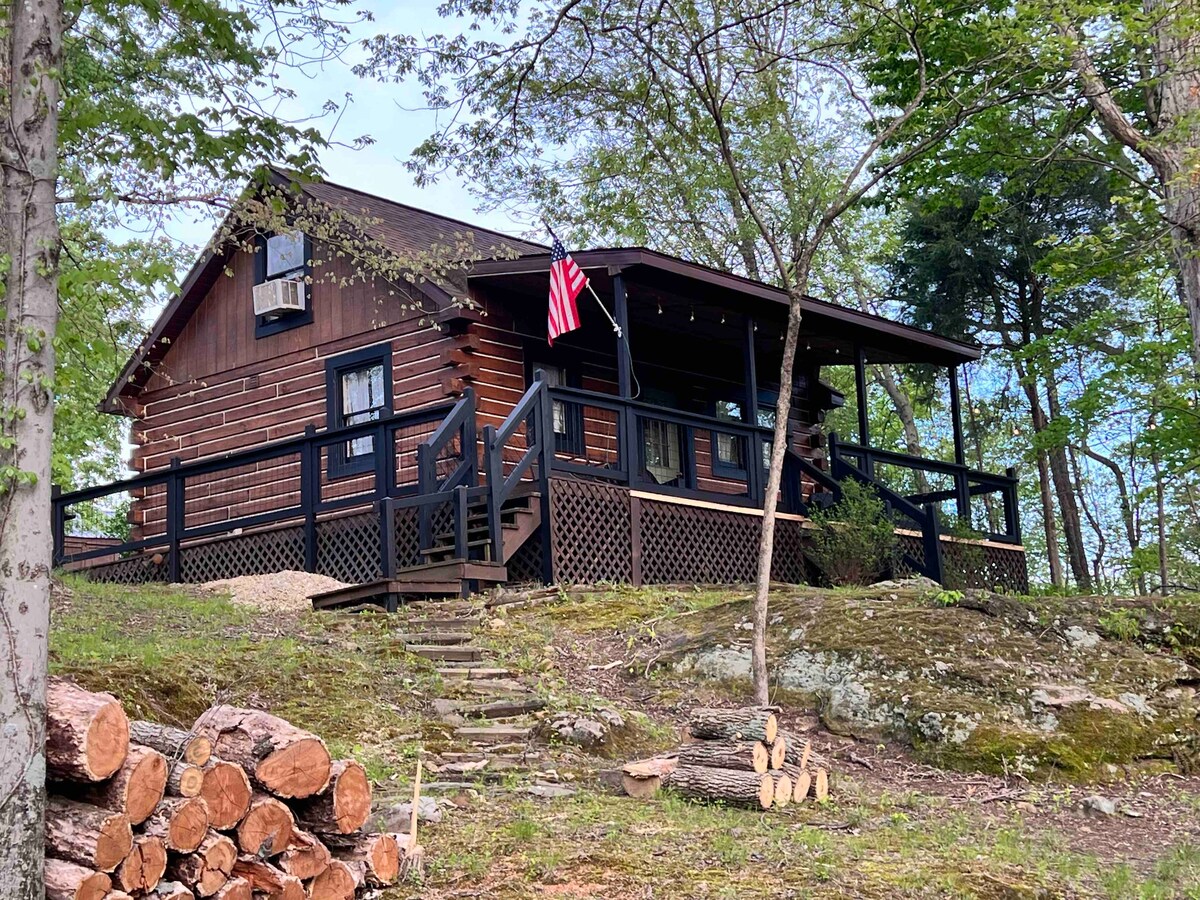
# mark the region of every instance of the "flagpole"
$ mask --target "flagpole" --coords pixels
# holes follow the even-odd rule
[[[595,291],[591,284],[590,279],[585,272],[585,285],[599,306],[606,317],[610,322],[616,335],[620,338],[624,338],[623,332],[620,326],[609,312]],[[544,216],[541,219],[545,227],[555,241],[560,240]]]

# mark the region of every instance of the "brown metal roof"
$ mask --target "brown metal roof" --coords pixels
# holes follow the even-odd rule
[[[481,255],[501,253],[546,253],[546,246],[514,237],[326,181],[301,181],[285,170],[272,169],[273,179],[278,185],[295,184],[305,194],[323,203],[364,217],[369,235],[397,254],[426,251],[436,244],[454,244],[457,237],[471,235]],[[227,252],[206,250],[199,258],[138,349],[127,362],[101,404],[102,411],[119,413],[123,411],[117,401],[120,396],[136,396],[148,378],[154,365],[163,357],[223,269]],[[424,282],[414,286],[427,294],[431,302],[440,308],[448,304],[451,294],[439,285]]]
[[[806,331],[851,336],[864,346],[887,350],[890,357],[897,360],[948,365],[980,359],[981,350],[978,345],[945,337],[880,316],[806,296],[801,305]],[[721,271],[643,247],[607,248],[573,252],[572,256],[583,269],[628,269],[646,279],[652,272],[660,285],[673,278],[677,285],[686,279],[689,291],[707,290],[712,298],[723,298],[732,307],[751,308],[756,301],[767,311],[790,303],[786,290],[742,276]],[[549,267],[549,254],[544,252],[507,260],[494,259],[475,262],[467,279],[487,279],[547,272]],[[631,307],[637,297],[630,291]]]

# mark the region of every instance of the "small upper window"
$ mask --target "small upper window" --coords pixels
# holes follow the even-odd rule
[[[744,438],[738,435],[718,431],[714,431],[713,438],[715,449],[714,472],[721,474],[741,474],[745,469]],[[715,408],[716,418],[726,421],[742,423],[743,419],[742,405],[736,401],[716,401]]]
[[[263,315],[256,315],[255,337],[259,338],[311,323],[313,319],[311,281],[311,243],[303,232],[298,230],[273,234],[258,239],[258,248],[255,254],[255,285],[283,279],[299,281],[304,302],[301,310],[283,310]]]
[[[302,232],[294,231],[289,233],[277,234],[268,237],[266,243],[266,280],[282,277],[293,274],[302,274],[306,265],[305,252],[305,240]]]

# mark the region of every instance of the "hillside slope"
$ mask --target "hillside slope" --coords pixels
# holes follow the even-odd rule
[[[395,889],[388,897],[714,897],[756,896],[872,897],[1200,897],[1200,777],[1195,776],[1198,603],[1184,599],[1158,605],[1098,599],[1032,600],[926,591],[912,584],[861,591],[780,590],[772,597],[772,656],[786,721],[833,759],[836,773],[832,803],[764,815],[692,804],[666,797],[645,804],[608,793],[601,774],[619,761],[671,746],[686,709],[743,698],[748,592],[690,588],[576,590],[531,607],[501,607],[484,619],[473,641],[546,703],[544,723],[563,713],[598,721],[615,711],[625,723],[585,750],[543,730],[526,749],[524,766],[460,766],[468,775],[450,775],[453,726],[435,708],[435,699],[458,696],[430,662],[405,652],[403,616],[295,613],[277,605],[262,609],[185,589],[104,587],[70,579],[55,602],[52,667],[121,697],[131,713],[185,725],[214,700],[261,706],[327,737],[335,754],[353,753],[368,764],[381,810],[406,794],[415,756],[423,750],[440,780],[470,782],[439,793],[441,820],[426,832],[432,858],[425,885]],[[1085,813],[1084,799],[1095,792],[1117,802],[1117,815]],[[557,786],[552,799],[527,793],[534,782]]]

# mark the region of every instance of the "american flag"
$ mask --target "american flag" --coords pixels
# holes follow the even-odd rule
[[[552,244],[551,256],[548,323],[548,341],[551,345],[557,337],[580,327],[576,299],[587,284],[587,278],[568,253],[559,239],[555,237]]]

